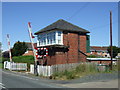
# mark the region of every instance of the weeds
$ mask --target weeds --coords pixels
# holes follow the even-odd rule
[[[108,67],[104,67],[106,68],[105,71],[99,71],[97,65],[93,63],[82,63],[74,69],[70,71],[66,70],[62,72],[57,72],[53,73],[52,78],[53,79],[66,80],[73,79],[81,77],[88,75],[99,73],[105,73],[112,72],[117,70],[118,66],[114,65],[113,68],[113,69],[111,72],[108,65]]]

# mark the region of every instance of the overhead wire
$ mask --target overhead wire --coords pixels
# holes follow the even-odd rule
[[[80,10],[81,12],[84,8],[88,6],[89,2],[86,2],[83,6],[74,13],[68,18],[65,20],[69,20],[76,16],[79,12],[80,14]]]
[[[65,20],[70,20],[71,19],[77,15],[79,13],[85,8],[87,7],[90,2],[86,2],[83,6],[74,13],[68,18]],[[110,24],[104,24],[106,25],[101,25],[97,27],[91,28],[94,29],[99,28],[103,28],[109,25]],[[118,10],[118,7],[116,7],[112,9],[112,12],[116,12],[114,11]],[[117,22],[117,20],[112,23],[114,24],[118,23]]]

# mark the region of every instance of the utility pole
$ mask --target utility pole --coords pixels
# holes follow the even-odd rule
[[[9,52],[10,62],[12,62],[12,57],[11,53],[10,44],[9,34],[7,34],[7,39]]]
[[[110,49],[111,53],[110,51],[111,57],[111,69],[112,71],[112,66],[113,62],[112,64],[113,60],[112,62],[113,55],[112,44],[112,11],[110,11]]]
[[[32,35],[32,31],[31,26],[29,21],[28,23],[28,27],[30,39],[32,47],[35,60],[34,63],[34,74],[37,75],[38,75],[37,66],[37,61],[36,52],[34,44],[34,39],[33,41],[34,36]]]

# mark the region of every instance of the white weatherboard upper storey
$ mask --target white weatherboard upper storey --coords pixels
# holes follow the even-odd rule
[[[60,31],[56,30],[58,31],[52,31],[41,33],[37,35],[38,39],[37,37],[37,47],[44,46],[53,45],[57,45],[55,44],[59,45],[63,45],[63,33],[64,32]]]

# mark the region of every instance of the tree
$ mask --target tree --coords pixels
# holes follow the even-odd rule
[[[28,47],[27,46],[25,43],[26,42],[21,42],[19,41],[15,43],[12,50],[11,49],[12,53],[12,56],[19,56],[23,55],[26,51]]]
[[[120,54],[120,48],[116,47],[117,46],[112,46],[113,54],[113,58],[115,58],[116,57],[119,52]],[[107,50],[111,57],[111,52],[110,45]]]
[[[9,58],[9,51],[6,51],[2,53],[2,57],[7,58]]]

